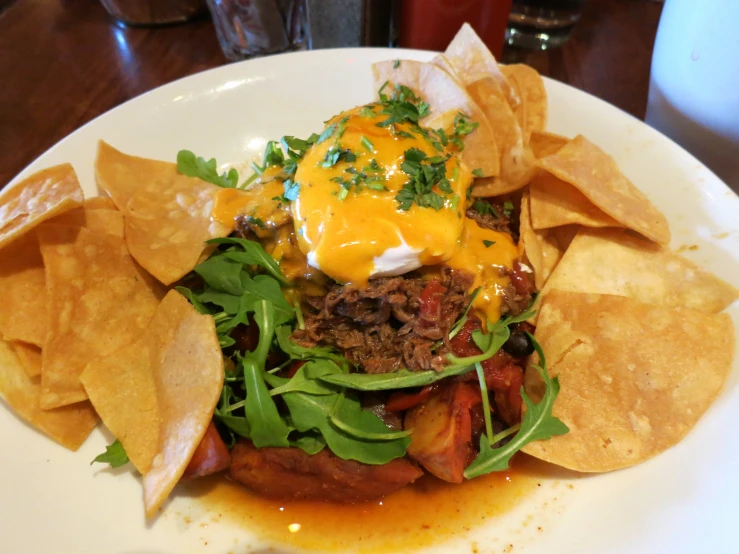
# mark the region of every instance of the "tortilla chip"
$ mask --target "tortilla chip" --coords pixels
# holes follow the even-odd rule
[[[679,442],[693,427],[719,394],[731,369],[734,349],[734,328],[729,314],[707,314],[683,308],[664,308],[638,302],[626,297],[553,291],[544,300],[535,335],[546,353],[551,373],[559,376],[561,389],[552,412],[571,429],[568,434],[529,444],[522,450],[533,456],[569,469],[586,472],[603,472],[627,467],[649,459]]]
[[[721,312],[739,297],[739,291],[734,287],[675,253],[625,230],[615,229],[590,229],[582,228],[579,232],[548,283],[547,288],[574,292],[608,294],[629,297],[642,302],[668,307],[684,307],[707,313]]]
[[[37,377],[41,375],[42,367],[42,351],[40,347],[21,341],[10,341],[9,343],[15,352],[23,367],[29,377]]]
[[[541,172],[533,178],[530,187],[530,204],[532,224],[533,228],[539,230],[565,225],[578,224],[590,227],[623,227],[623,225],[605,213],[593,204],[589,199],[573,186],[546,172]]]
[[[501,71],[521,97],[521,104],[519,108],[513,107],[527,142],[534,131],[544,131],[547,125],[548,111],[548,105],[546,89],[542,77],[534,68],[523,64],[514,64],[501,67]]]
[[[503,99],[512,107],[518,106],[521,101],[516,90],[510,84],[501,70],[493,55],[484,43],[468,23],[464,23],[444,52],[445,56],[461,75],[487,75],[493,79]]]
[[[462,112],[479,125],[473,132],[464,137],[465,148],[459,155],[470,169],[481,169],[483,176],[496,176],[500,173],[499,158],[494,133],[484,113],[455,78],[446,71],[436,65],[403,59],[395,69],[395,61],[373,63],[373,70],[375,89],[379,89],[387,81],[391,90],[396,85],[403,85],[407,86],[429,103],[432,111],[421,123],[433,127],[440,127],[434,121],[437,117],[450,112]]]
[[[556,153],[571,140],[567,138],[553,133],[534,130],[531,134],[529,141],[529,145],[535,158],[539,159]]]
[[[19,340],[39,346],[43,344],[46,332],[46,294],[43,262],[35,233],[31,233],[0,250],[0,335],[7,340]]]
[[[212,317],[198,313],[181,294],[173,290],[168,293],[157,310],[147,331],[147,335],[155,336],[155,350],[158,355],[152,369],[157,392],[161,423],[158,453],[149,472],[143,478],[145,507],[147,516],[154,515],[180,479],[209,425],[223,385],[224,373],[223,359]]]
[[[547,281],[564,254],[577,231],[577,226],[568,226],[551,229],[535,230],[531,226],[529,202],[529,192],[525,191],[521,200],[519,255],[525,254],[534,272],[536,290],[542,290]]]
[[[83,206],[88,210],[117,210],[115,203],[109,197],[105,196],[95,196],[97,197],[85,198]]]
[[[141,266],[166,285],[173,283],[188,273],[211,254],[216,246],[205,244],[208,239],[228,236],[233,229],[211,220],[211,212],[217,195],[221,188],[196,178],[178,174],[175,164],[131,156],[122,153],[101,141],[96,162],[96,173],[99,186],[107,192],[124,215],[126,243],[131,254]]]
[[[89,361],[96,357],[110,353],[133,341],[146,327],[162,295],[160,285],[136,265],[127,250],[123,239],[106,233],[94,233],[85,228],[47,224],[37,230],[44,262],[47,291],[47,332],[43,347],[42,392],[41,405],[45,410],[88,399],[78,377]]]
[[[97,415],[88,401],[47,411],[40,408],[39,402],[41,386],[38,379],[29,377],[10,345],[6,342],[0,340],[0,393],[17,414],[34,427],[68,449],[77,450],[97,424]]]
[[[621,172],[612,158],[582,136],[579,135],[554,154],[540,159],[537,163],[541,168],[575,187],[597,207],[605,213],[625,226],[634,230],[656,242],[666,245],[670,240],[670,231],[666,218]]]
[[[8,187],[0,192],[0,249],[25,234],[44,221],[81,204],[83,200],[83,194],[73,168],[70,164],[62,164],[36,172],[16,185]]]
[[[93,360],[87,365],[80,377],[82,383],[94,407],[105,425],[122,444],[130,460],[139,472],[144,474],[150,469],[159,445],[159,410],[152,366],[159,358],[157,339],[160,338],[150,324],[136,342],[126,345],[110,354]]]
[[[124,236],[124,219],[123,215],[119,210],[111,209],[89,208],[85,206],[68,211],[49,222],[58,225],[70,225],[84,227],[94,232],[99,232],[111,234],[123,238]]]
[[[444,54],[436,57],[432,62],[438,64],[443,61],[442,66],[451,65],[470,96],[484,112],[493,131],[500,156],[500,174],[495,180],[483,183],[475,183],[474,188],[484,188],[488,196],[504,194],[517,190],[529,182],[535,171],[533,154],[527,145],[521,129],[512,110],[509,98],[513,90],[501,72],[492,54],[469,25],[464,25]],[[478,191],[477,196],[484,195]]]

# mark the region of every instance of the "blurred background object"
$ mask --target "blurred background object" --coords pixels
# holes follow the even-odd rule
[[[561,46],[568,40],[573,27],[579,21],[585,0],[513,0],[506,37],[506,41],[508,45],[526,49],[541,50]]]
[[[0,75],[6,76],[0,89],[0,186],[4,185],[28,163],[59,140],[102,113],[138,95],[174,80],[228,63],[220,47],[212,21],[206,17],[196,17],[184,25],[146,26],[117,26],[99,0],[0,0]],[[640,119],[645,115],[652,49],[662,5],[652,0],[595,0],[584,3],[582,15],[564,47],[538,50],[504,47],[503,63],[528,63],[545,75],[600,97]],[[333,46],[357,44],[384,46],[398,43],[398,18],[394,15],[400,0],[307,0],[313,31],[322,30],[313,34],[314,46]],[[449,32],[457,31],[451,24]]]
[[[701,160],[734,190],[739,191],[739,41],[735,28],[739,20],[739,0],[669,0],[665,4],[659,26],[653,55],[646,122],[670,137]]]
[[[410,48],[443,51],[452,39],[463,23],[467,22],[471,25],[497,58],[501,56],[508,18],[511,7],[511,0],[400,0],[402,7],[399,15],[400,23],[399,46]]]
[[[307,50],[311,48],[311,31],[307,0],[207,0],[219,42],[225,56],[232,61],[289,51]]]
[[[118,22],[126,25],[137,26],[155,26],[182,23],[190,20],[207,12],[205,0],[100,0],[109,14]]]

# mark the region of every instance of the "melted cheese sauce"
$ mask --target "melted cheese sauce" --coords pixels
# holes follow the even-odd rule
[[[474,527],[491,523],[491,519],[506,513],[531,494],[541,481],[541,470],[526,456],[516,456],[512,470],[487,475],[458,485],[443,482],[427,475],[416,482],[378,501],[349,505],[302,501],[278,501],[259,497],[240,485],[225,479],[220,475],[181,484],[191,496],[196,497],[209,512],[217,514],[228,522],[240,526],[266,540],[286,546],[288,550],[299,548],[310,550],[339,552],[354,551],[372,553],[411,551],[434,545],[451,538],[463,536]]]
[[[453,268],[466,270],[475,277],[473,286],[470,292],[479,286],[481,289],[476,298],[473,306],[480,315],[493,322],[500,318],[502,290],[510,284],[509,278],[502,273],[505,268],[511,268],[518,255],[517,248],[510,235],[482,228],[472,219],[464,218],[464,229],[457,249],[446,264]]]
[[[387,268],[388,260],[384,260],[382,274],[401,274],[424,265],[439,263],[448,259],[456,249],[464,218],[466,191],[472,181],[470,171],[453,155],[446,163],[446,175],[450,182],[452,195],[438,191],[445,199],[444,206],[438,210],[413,204],[408,211],[400,210],[395,196],[410,178],[401,168],[406,150],[414,147],[431,157],[441,154],[417,133],[411,138],[399,137],[397,132],[413,132],[408,124],[396,124],[396,134],[387,127],[378,127],[377,123],[387,119],[386,115],[363,117],[357,108],[333,119],[329,124],[336,124],[342,117],[349,116],[341,138],[334,137],[312,147],[299,164],[295,179],[301,185],[298,197],[292,205],[294,223],[301,250],[308,256],[309,262],[340,283],[362,284],[380,272],[375,270],[376,263],[388,250],[401,248],[402,252],[396,273]],[[351,167],[361,172],[374,161],[381,168],[387,190],[377,191],[365,187],[357,194],[352,189],[343,200],[340,195],[341,185],[331,179],[347,179],[353,176],[345,171]],[[350,163],[340,162],[331,167],[322,167],[327,152],[335,143],[357,155],[357,160]],[[416,260],[408,260],[411,254]]]

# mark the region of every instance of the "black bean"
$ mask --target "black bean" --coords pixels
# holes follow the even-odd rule
[[[512,332],[509,338],[503,346],[503,350],[512,356],[517,357],[523,357],[531,355],[534,351],[534,347],[532,342],[526,333],[517,330]]]

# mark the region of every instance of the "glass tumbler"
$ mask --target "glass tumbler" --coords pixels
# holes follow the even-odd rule
[[[584,0],[514,0],[509,18],[509,22],[506,37],[506,43],[511,46],[528,49],[543,50],[563,45],[569,38],[571,30],[580,17]]]
[[[207,0],[221,48],[229,60],[236,61],[248,58],[290,51],[311,49],[311,39],[309,15],[307,0]]]

